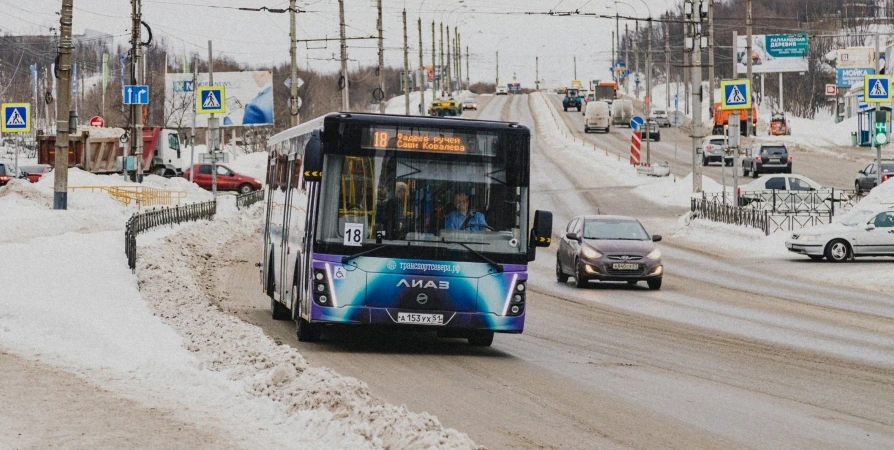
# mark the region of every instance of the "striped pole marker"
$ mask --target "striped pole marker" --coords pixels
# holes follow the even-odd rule
[[[641,134],[639,131],[633,131],[632,134],[630,152],[630,164],[635,166],[640,163]]]

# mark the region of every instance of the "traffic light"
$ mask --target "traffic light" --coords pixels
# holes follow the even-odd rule
[[[876,144],[880,146],[886,144],[888,141],[887,131],[888,115],[887,111],[879,110],[875,111],[874,132],[874,140]]]

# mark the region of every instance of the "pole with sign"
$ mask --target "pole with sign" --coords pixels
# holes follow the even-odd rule
[[[881,103],[891,103],[894,96],[891,90],[892,86],[892,77],[889,75],[866,75],[864,78],[864,101],[868,103],[875,103],[876,107],[873,145],[876,147],[877,155],[876,168],[877,185],[881,185],[882,163],[881,150],[881,146],[887,144],[888,140],[887,131],[888,118],[886,112],[881,110]]]
[[[0,131],[7,133],[29,133],[31,130],[31,103],[3,103],[2,108],[2,123],[0,123]],[[16,139],[14,167],[14,177],[18,177],[19,169],[18,161],[19,149],[23,142],[23,136],[20,136],[21,139]]]

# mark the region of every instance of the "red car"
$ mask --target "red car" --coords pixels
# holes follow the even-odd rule
[[[40,164],[36,165],[21,166],[20,169],[27,177],[30,182],[34,183],[38,182],[43,175],[49,173],[53,170],[53,166],[46,164]]]
[[[239,174],[222,164],[217,164],[217,189],[220,191],[237,191],[242,194],[261,189],[262,185],[260,180],[247,176]],[[183,172],[183,177],[189,180],[190,174],[194,169],[193,182],[207,190],[212,190],[212,164],[195,164],[192,169],[188,169]]]

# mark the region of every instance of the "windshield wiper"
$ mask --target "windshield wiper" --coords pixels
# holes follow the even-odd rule
[[[376,247],[366,250],[350,255],[343,256],[341,260],[342,264],[345,264],[355,258],[376,252],[382,248],[391,247],[398,247],[398,244],[392,244],[384,243]],[[409,242],[407,242],[407,247],[409,247]]]
[[[468,246],[465,242],[457,241],[450,241],[442,240],[440,241],[433,241],[448,244],[457,244],[462,246],[480,258],[485,261],[494,268],[497,272],[502,273],[504,272],[504,266],[494,261],[483,254],[475,250]],[[485,243],[480,243],[487,246],[491,244]],[[426,242],[432,242],[431,240]]]

